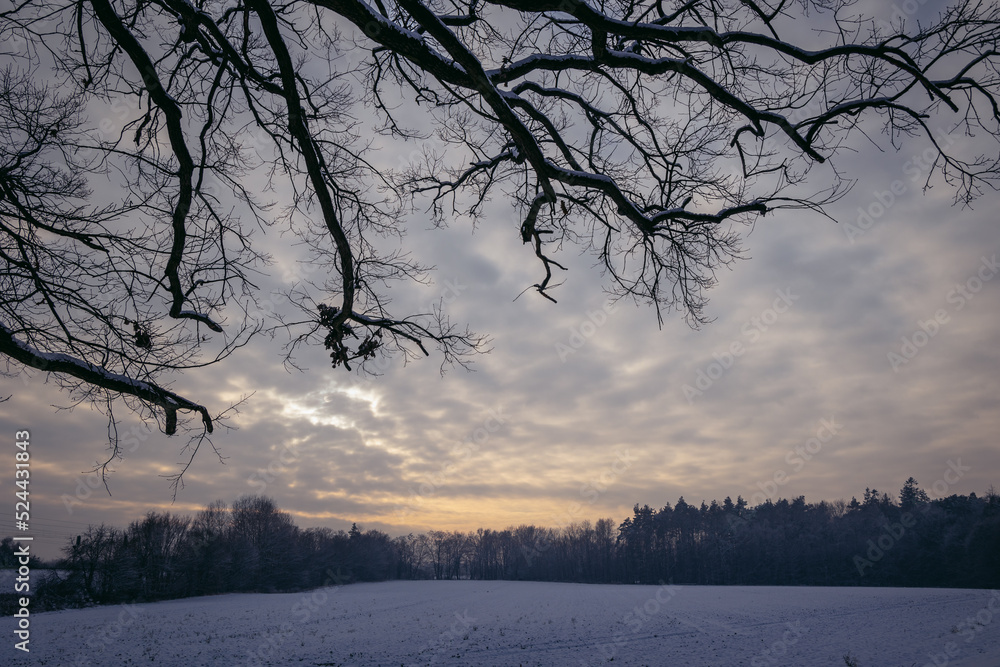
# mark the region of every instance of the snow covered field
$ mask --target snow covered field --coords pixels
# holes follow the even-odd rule
[[[768,665],[844,667],[848,653],[859,667],[906,667],[917,666],[1000,667],[1000,592],[984,590],[576,585],[534,582],[408,581],[343,586],[296,594],[215,596],[147,604],[32,614],[31,655],[13,650],[9,630],[0,663],[27,665],[152,665],[171,667],[258,665],[447,665],[548,666],[617,665],[754,667]]]

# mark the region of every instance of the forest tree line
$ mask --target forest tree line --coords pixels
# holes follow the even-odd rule
[[[868,488],[862,500],[806,503],[804,498],[769,500],[751,508],[742,497],[696,506],[682,499],[658,509],[636,505],[632,515],[619,524],[608,518],[551,528],[523,525],[500,530],[440,531],[394,537],[378,530],[301,528],[267,496],[243,496],[229,506],[220,499],[193,517],[151,512],[122,529],[101,524],[70,540],[57,567],[66,574],[43,585],[36,593],[45,607],[155,600],[232,592],[280,592],[357,582],[399,579],[494,579],[600,583],[754,585],[1000,587],[1000,496],[991,489],[984,497],[955,495],[931,500],[911,477],[896,497]],[[0,547],[0,565],[5,559],[9,538]]]

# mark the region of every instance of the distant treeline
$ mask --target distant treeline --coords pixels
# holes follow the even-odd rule
[[[636,505],[633,514],[616,527],[612,518],[548,528],[525,525],[499,530],[481,529],[469,533],[436,531],[393,538],[378,530],[301,529],[266,496],[243,496],[229,506],[217,500],[193,518],[152,512],[123,529],[99,525],[70,540],[59,568],[69,574],[35,592],[47,607],[162,599],[221,593],[290,591],[352,582],[400,579],[495,579],[609,583],[745,585],[895,586],[1000,588],[1000,496],[991,490],[983,497],[954,495],[931,501],[911,477],[896,498],[867,489],[863,501],[806,503],[804,497],[750,506],[741,497],[694,506],[681,499],[660,509]],[[6,564],[9,538],[0,547],[0,564]]]

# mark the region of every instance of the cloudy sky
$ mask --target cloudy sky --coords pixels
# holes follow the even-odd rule
[[[840,224],[804,212],[769,216],[744,232],[747,259],[720,273],[707,312],[715,321],[695,331],[674,313],[658,328],[654,311],[626,303],[610,306],[592,258],[567,247],[559,258],[570,268],[553,304],[530,292],[514,299],[540,276],[531,249],[520,244],[516,215],[501,201],[493,201],[489,219],[474,230],[461,219],[440,230],[418,215],[409,218],[406,244],[418,260],[437,266],[431,287],[401,289],[392,296],[418,310],[443,298],[453,319],[492,337],[491,353],[476,357],[472,373],[457,368],[441,376],[438,358],[392,364],[371,381],[329,368],[324,350],[307,350],[298,357],[306,372],[288,372],[281,363],[281,340],[260,339],[221,365],[177,378],[173,388],[218,412],[247,393],[254,393],[214,441],[224,461],[206,447],[199,453],[174,503],[167,479],[185,459],[183,438],[147,432],[137,419],[121,411],[126,456],[109,479],[110,495],[89,471],[106,455],[106,417],[84,405],[66,412],[69,399],[38,374],[29,379],[0,378],[0,424],[11,462],[14,431],[32,429],[32,522],[39,552],[49,557],[90,522],[122,525],[150,510],[192,514],[213,499],[265,492],[303,526],[379,528],[393,534],[440,529],[499,528],[524,523],[553,526],[609,516],[620,523],[635,503],[659,506],[683,496],[692,504],[741,495],[752,502],[804,495],[809,502],[861,496],[867,486],[895,494],[911,474],[932,495],[981,492],[1000,481],[1000,315],[998,195],[983,196],[972,209],[952,206],[953,190],[940,183],[925,193],[918,158],[929,142],[913,140],[895,154],[865,147],[839,164],[858,185],[830,211]],[[273,288],[296,272],[291,253],[276,246]],[[975,152],[975,140],[955,135],[956,147]],[[13,473],[0,477],[0,488],[12,489]]]

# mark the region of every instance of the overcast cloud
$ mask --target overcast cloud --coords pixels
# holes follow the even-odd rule
[[[540,277],[540,267],[520,240],[515,215],[503,201],[492,201],[489,219],[474,231],[461,220],[437,230],[418,214],[409,218],[406,245],[420,261],[436,266],[433,286],[392,288],[397,303],[420,309],[443,299],[453,320],[492,337],[492,352],[475,359],[474,372],[454,369],[440,376],[438,357],[388,366],[380,377],[366,381],[329,367],[324,350],[303,350],[298,359],[308,372],[288,372],[282,364],[282,341],[262,337],[223,364],[176,378],[175,388],[218,411],[252,391],[253,395],[213,440],[225,462],[203,447],[172,504],[167,476],[186,460],[183,438],[151,433],[123,409],[119,431],[138,434],[108,482],[111,494],[86,473],[107,454],[106,418],[86,405],[58,412],[71,401],[38,373],[29,380],[0,378],[0,426],[10,459],[15,430],[32,431],[32,516],[39,553],[49,557],[90,523],[124,524],[150,510],[193,513],[214,499],[265,492],[301,526],[380,528],[392,534],[440,529],[500,528],[523,523],[554,526],[609,516],[620,523],[636,503],[660,506],[683,495],[690,504],[739,495],[750,500],[804,495],[809,502],[861,496],[867,486],[894,494],[912,474],[930,494],[951,463],[962,466],[962,476],[946,493],[981,493],[1000,480],[1000,350],[1000,236],[997,217],[1000,197],[988,193],[970,209],[952,206],[953,191],[940,182],[926,193],[916,157],[930,144],[912,140],[898,154],[864,150],[839,164],[859,184],[830,211],[840,224],[806,213],[781,213],[761,219],[744,240],[748,259],[720,272],[708,311],[714,322],[694,331],[675,313],[658,329],[654,311],[628,303],[609,304],[591,258],[567,246],[561,257],[569,268],[554,305],[530,291],[514,299]],[[290,251],[276,247],[275,290],[296,268]],[[0,478],[0,488],[12,489],[13,473]]]

